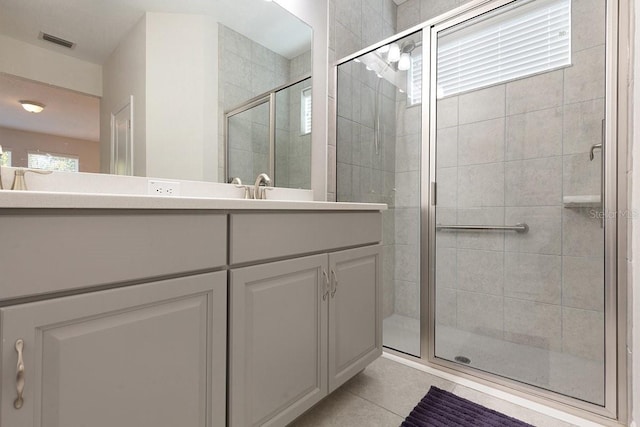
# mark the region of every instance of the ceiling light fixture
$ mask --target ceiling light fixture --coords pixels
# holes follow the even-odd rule
[[[23,100],[19,100],[20,103],[25,110],[31,113],[39,113],[43,111],[45,107],[45,105],[41,103],[33,101]]]
[[[398,62],[400,58],[400,54],[401,54],[399,45],[397,43],[393,43],[389,45],[389,49],[387,57],[388,61],[393,63],[394,62]]]
[[[398,70],[403,71],[409,70],[411,62],[410,59],[410,55],[407,53],[402,53],[400,56],[398,63]]]

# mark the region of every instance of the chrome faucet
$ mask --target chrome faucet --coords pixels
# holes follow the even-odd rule
[[[272,186],[272,181],[266,173],[260,173],[257,178],[254,185],[254,199],[265,199],[264,187],[268,187]]]
[[[251,193],[250,186],[248,185],[243,185],[241,179],[238,177],[233,177],[230,183],[235,185],[237,189],[238,188],[242,188],[244,190],[244,194],[243,198],[246,199],[250,199],[251,197]]]

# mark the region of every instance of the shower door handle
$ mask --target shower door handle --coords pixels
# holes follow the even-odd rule
[[[529,230],[529,226],[525,223],[520,223],[513,225],[450,225],[436,224],[436,231],[445,230],[470,231],[514,231],[518,233],[527,233]]]
[[[601,126],[601,176],[601,192],[600,196],[601,200],[601,209],[602,213],[601,228],[604,228],[606,216],[605,215],[605,150],[606,128],[606,119],[603,119]]]

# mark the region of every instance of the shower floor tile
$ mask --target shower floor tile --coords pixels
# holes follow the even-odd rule
[[[463,356],[471,360],[469,366],[556,392],[597,404],[602,404],[604,397],[604,362],[589,360],[568,354],[510,342],[469,332],[448,326],[437,325],[436,349],[436,357],[452,361],[457,356]],[[397,314],[393,314],[383,320],[383,345],[389,348],[416,356],[420,356],[420,343],[419,320]]]
[[[383,346],[418,357],[420,356],[420,337],[419,320],[405,316],[394,314],[383,320]]]

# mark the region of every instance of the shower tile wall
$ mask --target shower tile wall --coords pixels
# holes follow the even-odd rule
[[[596,361],[602,361],[604,340],[603,235],[597,208],[565,208],[562,196],[600,195],[601,155],[598,151],[593,162],[589,160],[589,148],[601,141],[601,121],[604,117],[604,19],[604,1],[573,1],[572,66],[566,68],[452,97],[438,101],[437,136],[438,222],[453,224],[504,224],[527,223],[531,229],[527,234],[503,233],[461,233],[439,232],[437,242],[437,320],[440,324]]]
[[[381,146],[385,159],[372,164],[373,134],[372,120],[373,86],[360,74],[352,75],[352,69],[338,78],[348,87],[349,95],[343,94],[343,87],[341,83],[340,96],[341,108],[336,107],[336,84],[333,66],[335,61],[390,36],[395,35],[396,6],[393,0],[329,0],[329,61],[330,65],[329,80],[329,97],[328,200],[336,200],[336,174],[342,188],[338,196],[339,200],[380,202],[389,204],[390,210],[383,213],[384,240],[383,293],[383,310],[385,318],[394,312],[395,226],[393,191],[395,179],[395,140],[395,121],[387,122]],[[386,108],[392,108],[396,97],[391,95],[390,88],[383,88]],[[359,107],[364,101],[364,121]],[[395,119],[395,111],[386,110],[391,118]],[[336,126],[339,134],[336,154]]]
[[[310,162],[311,156],[311,134],[302,134],[300,129],[301,113],[301,90],[311,85],[311,81],[294,86],[298,89],[287,91],[288,97],[288,105],[284,106],[278,104],[277,108],[286,108],[287,112],[283,111],[276,115],[277,120],[280,115],[288,114],[288,128],[289,138],[280,142],[281,150],[276,149],[276,155],[281,157],[277,161],[277,174],[283,168],[282,185],[279,181],[277,186],[284,186],[290,188],[302,188],[307,189],[311,188]],[[311,50],[291,59],[290,72],[290,81],[294,81],[311,74],[311,67],[312,61]]]
[[[393,208],[396,202],[394,197],[395,177],[395,138],[396,134],[395,111],[395,88],[385,80],[379,79],[362,64],[353,63],[339,68],[338,74],[338,84],[340,95],[337,111],[338,116],[337,191],[337,200],[378,203],[387,203],[390,209],[384,213],[384,255],[383,308],[385,317],[393,313],[395,257]],[[379,133],[376,137],[375,114],[376,95],[380,114]]]
[[[311,189],[310,168],[311,134],[302,134],[301,127],[301,91],[311,85],[311,80],[306,80],[276,94],[276,165],[275,178],[278,187]],[[296,62],[300,64],[298,68],[303,69],[304,64],[310,64],[310,54],[302,54],[308,60],[297,61],[297,58],[292,59],[292,71]],[[298,75],[292,75],[292,81],[302,77],[307,73],[298,73]]]
[[[407,0],[398,6],[397,11],[397,31],[399,32],[421,23],[453,9],[472,0]]]
[[[371,139],[372,129],[363,124],[357,108],[363,106],[365,114],[370,113],[372,95],[368,89],[362,94],[359,89],[363,82],[358,81],[340,84],[340,104],[336,107],[334,83],[330,77],[329,115],[331,128],[337,126],[338,145],[330,136],[329,145],[329,165],[336,164],[336,171],[328,170],[328,200],[336,200],[336,173],[338,182],[337,200],[381,202],[387,203],[390,209],[384,213],[384,226],[383,311],[384,317],[396,314],[417,319],[419,315],[419,162],[421,122],[421,108],[417,106],[406,108],[406,96],[399,96],[395,102],[395,111],[385,110],[381,117],[387,120],[395,120],[395,125],[388,123],[383,140],[385,147],[385,162],[382,169],[370,168],[368,164],[369,146],[360,149],[361,144]],[[396,7],[392,0],[330,0],[330,62],[348,55],[438,14],[456,7],[464,1],[457,0],[441,0],[438,4],[417,0],[410,0]],[[368,185],[361,182],[371,179],[379,184],[384,174],[384,193],[377,196],[366,190]],[[358,104],[353,117],[347,118],[343,112],[353,108],[350,103]],[[388,92],[385,100],[395,98],[395,92]],[[332,122],[337,107],[338,122]],[[350,184],[361,190],[344,188]],[[339,72],[338,77],[339,81],[346,78]],[[352,147],[354,141],[359,141],[356,145]],[[390,131],[395,128],[395,135]]]
[[[310,53],[304,54],[290,60],[272,51],[224,25],[219,24],[219,62],[221,66],[219,84],[219,111],[225,112],[257,96],[311,72],[311,62]],[[236,158],[242,160],[248,176],[255,176],[259,173],[268,170],[268,147],[257,147],[256,153],[251,152],[248,145],[246,150],[241,150],[237,153],[229,153]],[[254,132],[262,133],[266,124],[261,115],[259,119],[246,122],[247,129],[245,133],[250,136]],[[218,144],[219,150],[219,178],[222,183],[224,179],[224,169],[225,149],[224,144]],[[219,141],[224,141],[224,116],[220,114],[219,133]]]
[[[342,58],[383,39],[392,36],[396,31],[396,6],[393,0],[329,0],[329,95],[328,99],[329,111],[328,171],[327,200],[336,201],[336,140],[336,81],[334,77],[334,65],[335,61]]]

